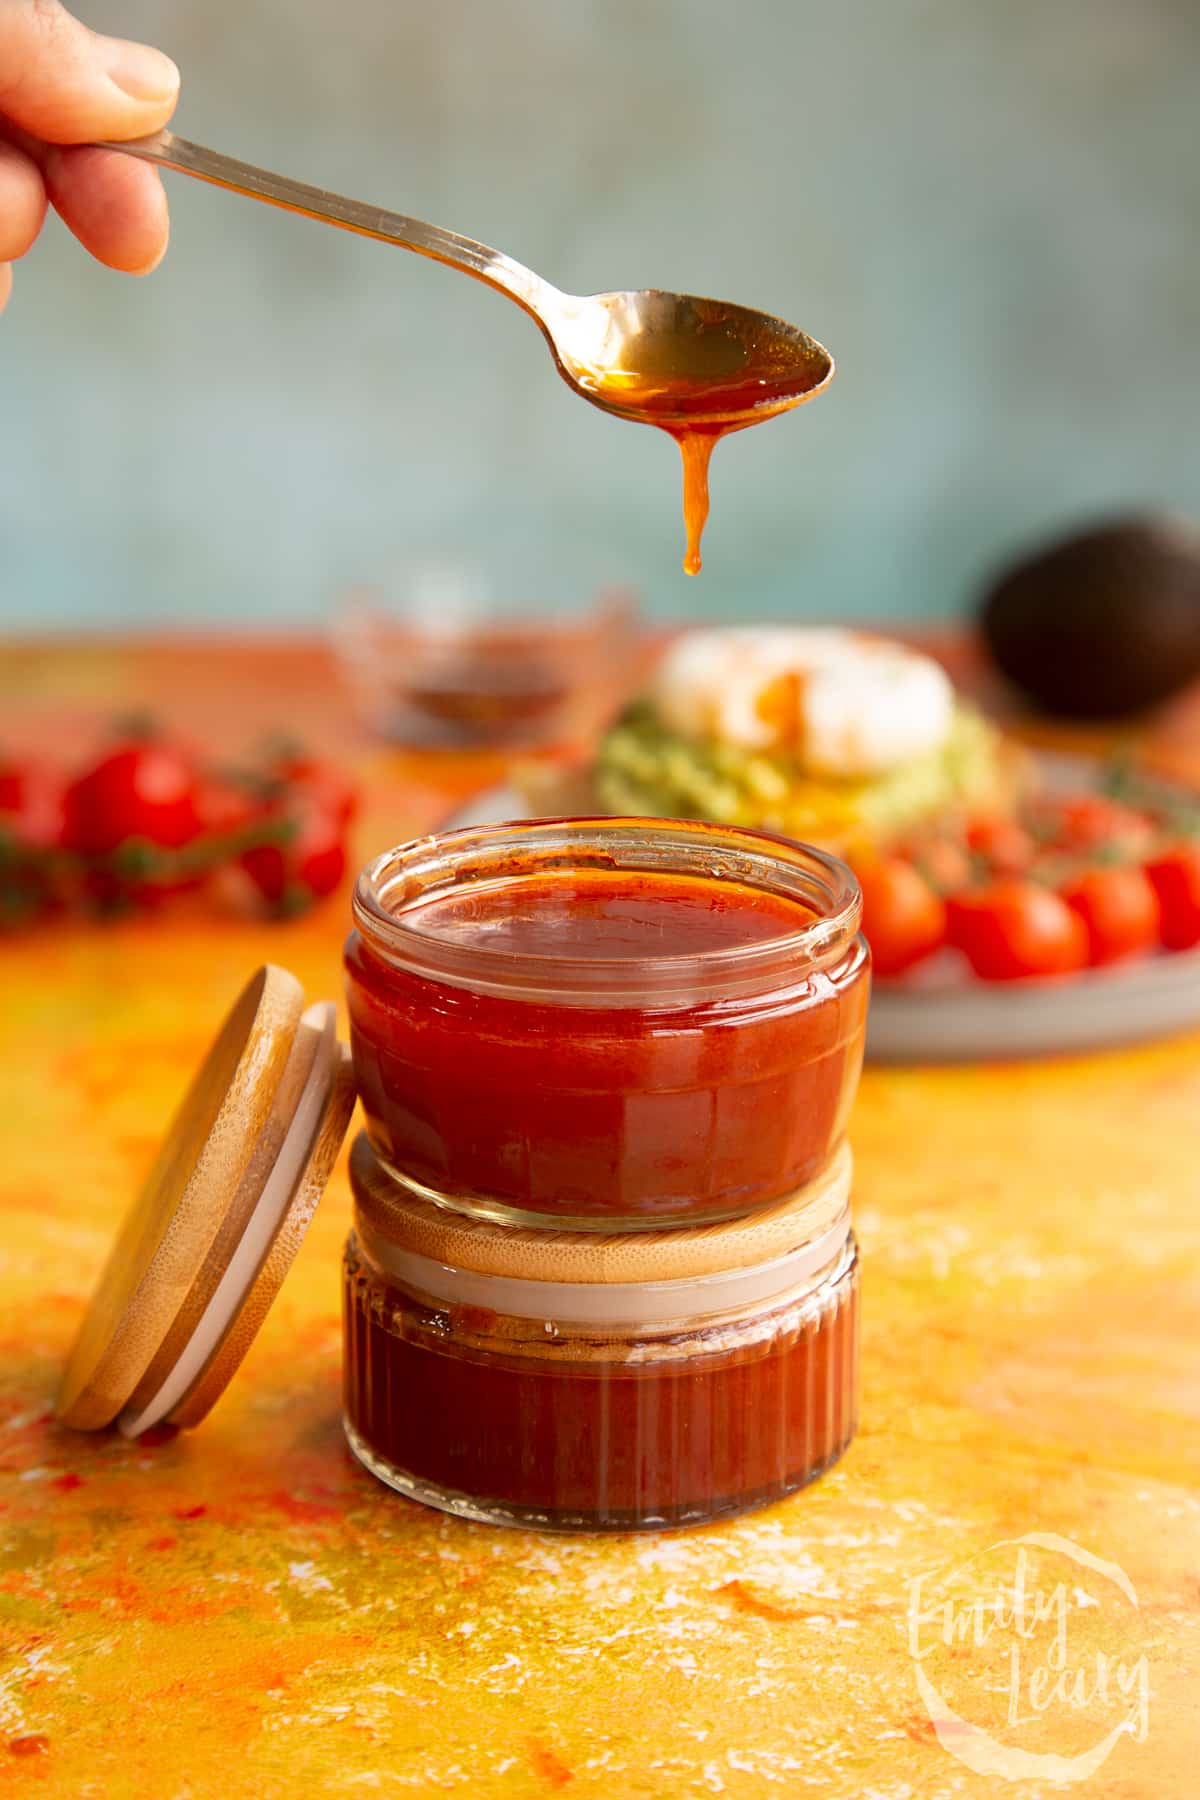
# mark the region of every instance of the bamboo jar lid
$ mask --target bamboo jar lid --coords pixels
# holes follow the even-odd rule
[[[848,1214],[852,1166],[850,1149],[843,1144],[820,1175],[803,1188],[743,1218],[708,1225],[626,1233],[574,1232],[494,1223],[449,1210],[409,1190],[386,1171],[363,1132],[351,1151],[350,1172],[359,1229],[390,1249],[413,1254],[457,1270],[524,1281],[571,1284],[627,1284],[683,1280],[755,1267],[786,1255],[821,1237]]]
[[[332,1003],[307,1008],[299,981],[282,968],[266,965],[255,974],[231,1009],[176,1114],[154,1164],[122,1224],[68,1359],[55,1408],[64,1425],[99,1430],[115,1421],[131,1436],[163,1421],[192,1426],[204,1417],[233,1376],[288,1271],[344,1137],[355,1100],[349,1052],[336,1038]]]

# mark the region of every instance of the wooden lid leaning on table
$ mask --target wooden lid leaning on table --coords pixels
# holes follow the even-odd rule
[[[55,1411],[64,1425],[97,1430],[115,1422],[131,1437],[160,1422],[194,1426],[208,1412],[238,1367],[290,1266],[345,1136],[355,1099],[348,1049],[337,1041],[332,1003],[305,1008],[303,989],[289,972],[267,964],[240,994],[181,1104],[147,1179],[123,1221],[64,1370]]]

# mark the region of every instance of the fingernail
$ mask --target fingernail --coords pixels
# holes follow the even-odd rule
[[[130,98],[140,102],[163,102],[174,96],[180,84],[179,70],[171,59],[153,47],[121,39],[105,39],[104,63],[109,77]]]
[[[145,276],[154,272],[162,262],[167,252],[168,244],[165,238],[162,245],[149,261],[136,268],[127,272],[137,277]]]

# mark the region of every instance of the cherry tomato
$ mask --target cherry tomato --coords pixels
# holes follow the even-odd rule
[[[242,853],[240,864],[270,908],[287,912],[304,910],[315,898],[323,898],[337,889],[345,874],[347,860],[342,821],[330,814],[316,809],[299,818],[293,836],[280,843],[259,845]]]
[[[63,846],[84,856],[105,857],[132,838],[162,847],[176,849],[192,841],[199,829],[197,777],[189,761],[176,749],[166,744],[150,741],[125,744],[112,751],[68,787],[64,797]]]
[[[990,818],[975,820],[967,829],[967,847],[983,861],[990,870],[998,874],[1018,874],[1026,872],[1033,862],[1036,852],[1036,843],[1031,833],[1018,821],[1008,818]]]
[[[306,806],[329,813],[343,825],[352,821],[358,811],[358,792],[353,782],[336,765],[315,757],[297,754],[284,756],[272,766],[271,775],[279,784]]]
[[[903,859],[911,863],[936,891],[944,894],[967,885],[971,877],[971,860],[964,843],[952,837],[936,835],[910,840],[897,852]]]
[[[982,979],[1000,981],[1068,973],[1086,965],[1089,944],[1083,922],[1058,894],[1032,881],[1007,876],[952,898],[947,904],[947,939],[965,954],[975,974]]]
[[[269,844],[254,847],[244,851],[239,859],[240,864],[263,898],[273,907],[281,905],[288,886],[287,849],[281,844]]]
[[[265,810],[261,801],[248,785],[209,775],[201,780],[197,794],[197,812],[202,831],[220,839],[236,836],[246,831]]]
[[[1174,950],[1188,949],[1200,944],[1200,843],[1184,843],[1162,854],[1146,865],[1146,873],[1157,895],[1160,908],[1160,940],[1166,948]]]
[[[926,879],[910,862],[898,857],[882,857],[856,870],[863,893],[863,930],[871,949],[874,968],[882,976],[897,975],[912,966],[943,944],[945,933],[945,907],[940,897]]]
[[[1088,940],[1088,960],[1091,965],[1104,965],[1145,951],[1159,942],[1160,908],[1156,891],[1146,873],[1134,864],[1115,864],[1087,869],[1058,891],[1084,924]]]
[[[292,849],[295,878],[305,892],[315,898],[326,897],[337,889],[345,875],[347,856],[342,823],[339,819],[316,813],[306,820]]]
[[[56,846],[61,838],[63,814],[63,792],[60,779],[46,765],[32,761],[0,763],[0,833],[13,839],[24,850],[47,850]]]
[[[14,762],[0,761],[0,813],[11,814],[19,811],[22,806],[32,765]]]
[[[1060,848],[1082,850],[1105,847],[1133,855],[1145,850],[1153,839],[1154,827],[1146,813],[1099,793],[1045,799],[1035,808],[1034,817],[1042,836]]]

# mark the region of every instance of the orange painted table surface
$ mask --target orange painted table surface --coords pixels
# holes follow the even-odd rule
[[[558,1539],[469,1525],[400,1500],[352,1464],[340,1438],[338,1260],[349,1208],[343,1160],[282,1296],[233,1388],[201,1430],[151,1445],[65,1434],[49,1418],[58,1369],[117,1218],[208,1035],[251,967],[271,957],[295,969],[312,997],[339,994],[345,899],[284,926],[170,912],[151,921],[45,928],[4,942],[0,1186],[0,1792],[117,1796],[461,1795],[486,1800],[565,1793],[573,1800],[1064,1793],[1049,1774],[1068,1772],[1089,1795],[1180,1797],[1197,1792],[1200,1556],[1200,1036],[1092,1058],[999,1067],[867,1071],[854,1121],[857,1219],[865,1264],[862,1429],[843,1465],[811,1489],[757,1516],[676,1536]],[[368,787],[360,855],[428,827],[495,765],[392,754],[359,738],[316,648],[232,646],[10,648],[0,656],[0,730],[6,739],[83,744],[94,721],[150,703],[218,745],[303,719],[310,739],[352,760]],[[1020,1577],[1045,1600],[1042,1624],[1010,1607]],[[1176,717],[1168,732],[1185,753],[1196,738]],[[1127,1714],[1139,1734],[1104,1737]]]

